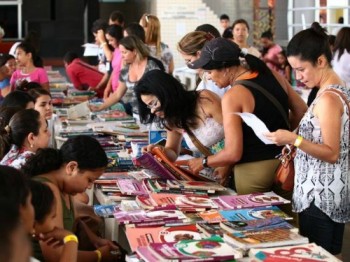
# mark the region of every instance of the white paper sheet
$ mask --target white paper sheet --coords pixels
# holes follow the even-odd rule
[[[239,113],[237,112],[233,114],[235,114],[239,115],[247,125],[251,127],[256,135],[260,140],[266,144],[273,144],[275,143],[268,139],[262,134],[269,132],[270,132],[266,126],[264,122],[263,122],[257,117],[253,114],[244,112],[245,113]]]
[[[99,51],[99,46],[95,44],[89,43],[85,43],[87,44],[81,45],[85,48],[83,56],[97,56]]]
[[[68,119],[76,119],[80,117],[85,117],[89,116],[90,112],[91,112],[90,110],[88,101],[81,103],[77,105],[70,107],[67,111]]]

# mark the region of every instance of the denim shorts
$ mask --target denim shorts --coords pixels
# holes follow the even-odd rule
[[[313,242],[322,247],[332,254],[335,255],[340,254],[342,249],[343,236],[345,227],[345,223],[337,223],[332,220],[324,213],[320,209],[314,205],[313,201],[308,208],[299,214],[299,224],[300,234],[304,236],[309,238],[310,243]]]

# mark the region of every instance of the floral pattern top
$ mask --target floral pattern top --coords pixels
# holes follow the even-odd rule
[[[1,161],[0,164],[13,167],[19,170],[34,153],[30,151],[28,151],[23,148],[19,149],[16,145],[12,145],[12,146],[10,150],[4,157]]]

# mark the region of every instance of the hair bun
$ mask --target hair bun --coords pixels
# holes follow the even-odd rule
[[[313,22],[311,26],[311,29],[317,33],[323,36],[328,34],[327,33],[327,32],[325,28],[321,27],[321,25],[317,22]]]

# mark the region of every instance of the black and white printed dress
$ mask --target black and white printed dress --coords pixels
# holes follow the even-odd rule
[[[349,150],[349,114],[347,106],[341,97],[337,94],[343,103],[344,114],[342,115],[341,122],[340,155],[338,160],[335,164],[331,164],[313,157],[298,149],[294,162],[295,164],[295,181],[293,197],[293,208],[295,212],[299,213],[308,208],[313,200],[315,205],[326,214],[335,222],[345,223],[350,221],[350,193]],[[323,143],[319,120],[312,112],[319,99],[319,97],[314,100],[300,122],[299,135],[312,142],[321,144]],[[350,96],[350,90],[338,85],[331,85],[325,89],[324,93],[333,88],[342,92],[349,100]]]

